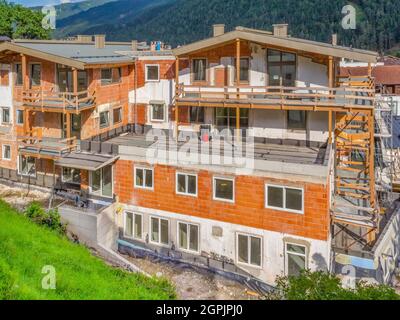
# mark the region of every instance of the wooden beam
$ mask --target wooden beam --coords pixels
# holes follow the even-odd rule
[[[328,114],[328,120],[329,118],[328,122],[330,123],[328,123],[329,131],[329,144],[333,143],[332,142],[332,111],[329,111]]]
[[[66,115],[65,113],[66,121],[66,135],[67,133],[66,137],[67,139],[71,138],[71,114],[67,113]]]
[[[29,83],[28,70],[27,59],[26,55],[22,54],[21,56],[22,72],[23,90],[28,90],[29,88]]]
[[[334,83],[333,70],[334,69],[333,62],[333,57],[331,56],[329,56],[328,63],[328,77],[329,87],[332,88],[334,87]]]
[[[78,90],[78,70],[75,68],[71,69],[73,70],[73,92],[75,96],[77,96]]]

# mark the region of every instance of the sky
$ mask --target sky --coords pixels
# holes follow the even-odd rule
[[[67,2],[78,2],[83,0],[11,0],[8,2],[13,2],[19,4],[21,4],[25,6],[31,6],[29,7],[36,6],[51,4],[59,4]]]

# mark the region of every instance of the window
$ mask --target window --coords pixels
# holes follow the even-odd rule
[[[153,189],[153,169],[141,168],[135,168],[135,187],[147,189]]]
[[[146,65],[145,80],[146,81],[158,81],[160,80],[159,71],[159,65]]]
[[[20,64],[15,64],[16,81],[16,85],[18,86],[22,86],[23,84],[22,67],[22,65]]]
[[[193,81],[206,81],[206,70],[207,60],[205,59],[193,59],[193,67],[192,65],[193,73]]]
[[[286,275],[291,276],[298,276],[302,270],[306,269],[307,266],[306,261],[306,247],[301,245],[297,245],[289,243],[286,243]]]
[[[303,206],[304,208],[303,201],[303,189],[298,188],[286,187],[270,185],[266,185],[266,207],[276,209],[298,213],[303,213]]]
[[[188,224],[189,223],[178,222],[178,245],[180,249],[197,252],[199,251],[199,227],[198,225]]]
[[[24,122],[24,114],[23,110],[17,110],[16,113],[16,118],[17,124],[22,125]]]
[[[155,217],[151,217],[150,220],[150,226],[151,232],[150,241],[154,243],[166,245],[170,244],[169,243],[169,221],[165,219]]]
[[[0,70],[0,86],[9,86],[9,71],[7,70]]]
[[[151,121],[164,121],[165,119],[165,104],[151,104]]]
[[[106,85],[116,83],[120,83],[121,81],[122,73],[121,68],[107,68],[105,69],[101,69],[101,83],[102,85]]]
[[[62,170],[62,182],[76,184],[80,184],[81,182],[81,173],[79,169],[63,167]]]
[[[234,179],[220,178],[215,178],[214,176],[214,189],[213,187],[214,195],[214,200],[219,200],[223,201],[234,202]]]
[[[261,267],[261,262],[262,242],[260,237],[250,236],[251,235],[237,234],[237,259],[239,263],[251,265]]]
[[[287,127],[288,129],[301,130],[306,130],[306,111],[298,110],[291,110],[287,111]]]
[[[285,52],[274,50],[269,49],[267,54],[268,84],[270,86],[281,86],[291,87],[295,86],[296,74],[296,55],[292,53]]]
[[[141,214],[135,214],[131,212],[125,212],[125,223],[124,234],[126,237],[138,239],[142,239],[143,229],[143,218]]]
[[[36,176],[35,158],[27,156],[21,155],[20,154],[19,160],[19,164],[18,168],[19,170],[19,174],[29,176]]]
[[[30,76],[31,86],[40,86],[41,84],[41,65],[39,64],[30,64]]]
[[[5,160],[11,160],[11,146],[9,145],[3,145],[2,148],[2,159]]]
[[[109,126],[109,111],[103,111],[105,112],[100,112],[99,118],[100,120],[100,128],[104,128]]]
[[[121,107],[119,108],[113,109],[113,123],[116,124],[122,122],[122,109]]]
[[[91,171],[90,178],[90,187],[91,193],[100,195],[108,198],[112,198],[113,196],[112,172],[112,165],[109,165],[95,171]]]
[[[176,173],[176,192],[177,194],[188,195],[197,196],[197,175],[180,173]]]
[[[9,124],[10,122],[10,109],[5,107],[3,108],[2,109],[1,120],[2,124]]]
[[[215,108],[215,122],[217,127],[224,128],[231,128],[235,129],[236,127],[236,109],[234,108]],[[244,128],[248,127],[249,119],[249,109],[245,109],[244,108],[240,109],[240,128]]]
[[[206,110],[202,107],[190,107],[190,113],[189,111],[190,121],[192,123],[204,123],[204,110]]]
[[[249,82],[249,70],[250,62],[249,58],[240,58],[240,82]],[[236,61],[237,59],[235,57],[234,62],[235,72],[234,76],[235,82],[237,81],[236,78]]]

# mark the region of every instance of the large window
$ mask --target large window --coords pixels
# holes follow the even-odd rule
[[[102,111],[104,112],[100,112],[99,117],[100,124],[100,128],[104,128],[108,127],[110,123],[109,120],[109,111]]]
[[[158,81],[160,80],[159,69],[159,65],[146,65],[145,80],[145,81],[149,82],[150,81]]]
[[[249,82],[249,72],[250,62],[249,58],[245,57],[246,58],[240,58],[240,81],[241,83],[245,83]],[[237,59],[235,57],[234,62],[235,73],[234,77],[236,83],[237,82],[236,75],[236,61]]]
[[[136,167],[135,170],[135,187],[140,188],[153,190],[153,169]]]
[[[306,111],[298,110],[291,110],[287,111],[287,127],[288,129],[299,130],[306,130],[306,115],[307,115]]]
[[[213,190],[214,200],[218,200],[230,202],[234,202],[234,179],[228,178],[222,178],[214,177],[214,186]]]
[[[19,160],[18,171],[19,169],[19,174],[27,176],[32,176],[32,177],[36,176],[36,169],[35,162],[35,158],[27,156],[21,155],[20,154]]]
[[[196,252],[200,251],[199,250],[199,226],[197,225],[187,223],[179,222],[178,223],[178,244],[180,249]]]
[[[206,75],[207,65],[207,60],[205,59],[193,59],[192,63],[193,81],[206,81],[207,79]]]
[[[23,84],[22,66],[21,64],[15,64],[16,81],[15,84],[18,86],[22,86]]]
[[[92,193],[101,195],[109,198],[113,197],[112,171],[112,166],[110,165],[105,167],[104,167],[96,171],[91,171],[90,180],[91,191]]]
[[[204,112],[205,108],[201,107],[190,107],[189,118],[190,116],[190,122],[193,123],[204,123]]]
[[[2,145],[2,159],[5,160],[11,160],[11,146],[9,145],[4,145],[6,144]]]
[[[298,276],[302,270],[306,269],[307,267],[306,252],[306,248],[305,246],[288,243],[286,243],[286,275],[291,276]]]
[[[143,233],[143,215],[130,212],[125,212],[125,216],[124,233],[125,237],[137,239],[142,239]]]
[[[22,125],[24,122],[24,114],[23,110],[16,110],[16,122],[18,125]]]
[[[215,108],[215,118],[216,126],[222,128],[228,128],[235,129],[236,127],[236,108]],[[249,121],[249,109],[245,109],[244,108],[240,109],[240,128],[244,128],[248,127]]]
[[[62,170],[62,182],[76,184],[80,184],[81,182],[81,172],[79,169],[63,167]]]
[[[104,68],[106,69],[101,69],[101,83],[102,85],[106,85],[116,83],[120,83],[121,81],[122,73],[121,68]]]
[[[296,54],[291,53],[268,49],[267,58],[268,80],[268,86],[281,86],[291,87],[295,86],[296,74]]]
[[[168,245],[169,243],[169,222],[168,220],[156,217],[151,217],[150,220],[150,234],[151,232],[150,240],[151,242],[164,245]]]
[[[10,109],[8,107],[4,107],[2,108],[1,109],[1,123],[4,124],[9,124],[11,120],[10,117]]]
[[[303,213],[304,201],[303,193],[303,189],[299,188],[288,187],[271,185],[266,185],[266,207],[281,210],[293,212],[298,213]]]
[[[237,234],[237,259],[239,263],[251,265],[261,267],[262,247],[262,239],[259,237],[241,234]]]
[[[197,194],[197,175],[192,174],[178,173],[176,175],[176,193],[178,194],[196,196]]]
[[[150,105],[151,111],[150,109],[151,117],[151,121],[165,121],[165,104],[152,104]]]
[[[40,86],[41,84],[41,65],[39,64],[30,64],[30,76],[31,86]]]
[[[122,109],[120,106],[119,108],[113,109],[113,124],[117,124],[122,122]]]

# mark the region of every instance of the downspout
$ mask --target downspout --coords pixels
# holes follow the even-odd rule
[[[137,120],[137,59],[135,59],[134,70],[134,122],[134,131],[136,134]]]

